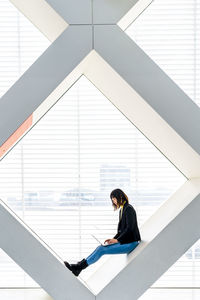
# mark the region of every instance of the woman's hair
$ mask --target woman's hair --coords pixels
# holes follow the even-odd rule
[[[129,200],[127,195],[120,189],[116,189],[114,190],[110,193],[110,197],[111,201],[112,201],[112,198],[116,198],[117,200],[118,206],[122,205],[124,202],[124,201],[129,203]],[[114,208],[115,211],[118,207],[112,202],[112,205]]]

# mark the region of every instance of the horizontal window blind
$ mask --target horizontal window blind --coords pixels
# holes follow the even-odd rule
[[[175,0],[164,1],[160,0],[155,0],[138,19],[134,22],[126,29],[126,33],[161,67],[168,76],[172,78],[191,99],[200,107],[200,0],[185,1]],[[200,244],[199,241],[168,270],[152,287],[178,287],[199,287],[200,257]]]
[[[200,0],[186,0],[182,1],[178,0],[171,0],[167,1],[155,0],[152,3],[126,30],[127,35],[133,39],[163,70],[170,77],[184,90],[199,107],[200,105],[200,24]]]
[[[143,224],[148,217],[174,192],[187,180],[86,78],[83,75],[60,100],[16,146],[0,163],[0,198],[6,201],[13,210],[22,217],[29,226],[64,260],[74,262],[89,255],[98,244],[92,237],[92,232],[102,241],[115,235],[117,229],[118,213],[113,211],[109,197],[111,190],[119,187],[125,191],[137,212],[139,227]],[[0,5],[0,90],[2,96],[9,88],[25,71],[50,44],[33,25],[6,0],[1,0]],[[38,286],[2,251],[0,255],[0,260],[3,267],[0,271],[0,287],[19,286]],[[170,286],[172,281],[179,285],[178,265],[161,284]],[[189,251],[185,258],[191,271],[196,260]],[[98,267],[99,261],[85,270],[82,276],[86,278]],[[151,12],[155,23],[158,9],[163,10],[162,5],[157,7]],[[188,274],[188,285],[193,285],[190,274],[180,261],[182,269]],[[158,57],[164,56],[168,60],[168,53],[162,54],[162,48],[157,53]],[[140,15],[142,25],[146,21],[147,9],[144,16]],[[147,41],[148,49],[155,46]],[[141,38],[145,41],[145,34]],[[187,75],[184,82],[188,82]],[[140,29],[139,24],[135,31]],[[157,25],[161,20],[157,19]],[[141,31],[145,33],[145,27]],[[107,258],[102,257],[101,261]]]

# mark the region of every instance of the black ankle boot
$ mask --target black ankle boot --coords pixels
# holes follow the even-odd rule
[[[65,266],[71,271],[72,271],[71,265],[66,261],[64,261]]]
[[[72,264],[70,265],[72,273],[76,276],[78,276],[83,269],[87,268],[88,265],[86,259],[83,259],[83,260],[79,262],[76,264]]]

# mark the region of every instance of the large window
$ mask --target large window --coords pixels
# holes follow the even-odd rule
[[[59,256],[72,262],[89,255],[97,245],[91,234],[93,233],[102,240],[111,237],[116,233],[118,218],[118,212],[113,212],[109,196],[111,190],[118,187],[124,190],[128,195],[131,203],[137,211],[139,226],[174,192],[187,180],[91,83],[83,75],[59,101],[34,127],[0,163],[0,198],[7,202],[10,207],[25,220],[25,221]],[[0,0],[0,42],[1,46],[0,59],[0,92],[2,96],[6,91],[50,44],[35,27],[6,0]],[[137,36],[136,42],[145,45],[149,52],[155,53],[153,59],[159,61],[160,57],[165,61],[167,66],[173,65],[174,71],[173,76],[179,78],[180,70],[169,55],[169,51],[164,51],[159,45],[159,36],[156,37],[155,30],[167,25],[159,15],[163,10],[163,1],[156,0],[137,21],[127,29],[127,33]],[[163,286],[181,285],[179,273],[180,268],[187,278],[185,285],[195,286],[191,272],[198,267],[198,257],[193,255],[198,252],[197,244],[154,285]],[[5,253],[1,252],[0,257],[1,266],[0,273],[1,280],[0,287],[17,286],[35,286],[36,284],[27,276],[20,269]],[[192,54],[197,63],[193,80],[189,75],[190,60],[182,73],[182,85],[192,97],[193,95],[188,88],[188,80],[195,93],[197,103],[198,97],[198,86],[194,82],[199,75],[198,66],[199,58],[197,49]],[[172,25],[176,27],[189,18],[197,23],[197,17],[195,11],[190,15],[187,5],[182,8],[182,14],[186,16]],[[145,31],[148,24],[150,16],[156,25],[152,30],[152,39],[146,39]],[[98,266],[99,262],[84,271],[83,277],[87,278]],[[195,26],[193,31],[189,30],[188,35],[182,37],[188,44],[188,36],[193,36],[197,29]],[[172,9],[173,3],[167,2],[165,9]],[[174,13],[180,14],[178,8]],[[157,48],[154,52],[156,42]]]

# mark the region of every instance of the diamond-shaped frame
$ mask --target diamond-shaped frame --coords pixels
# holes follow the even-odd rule
[[[2,98],[0,105],[0,153],[1,159],[26,132],[30,129],[78,78],[83,74],[161,151],[189,180],[163,204],[145,223],[141,228],[142,243],[126,258],[111,257],[86,283],[73,276],[69,270],[65,268],[62,262],[2,201],[0,207],[0,244],[2,248],[12,258],[43,288],[55,299],[122,299],[137,299],[198,239],[200,235],[197,230],[200,224],[198,211],[200,207],[200,141],[198,133],[200,132],[200,111],[197,106],[124,32],[125,28],[153,1],[147,0],[126,0],[119,4],[117,1],[93,0],[61,0],[57,1],[51,0],[11,0],[53,43],[22,76],[9,90]],[[82,14],[79,20],[80,10]]]

